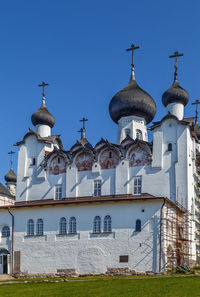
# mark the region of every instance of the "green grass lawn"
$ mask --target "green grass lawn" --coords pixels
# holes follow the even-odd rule
[[[44,282],[38,283],[34,282],[26,284],[10,284],[0,285],[0,296],[5,297],[11,296],[16,297],[32,296],[37,297],[43,296],[54,297],[58,296],[60,297],[64,296],[77,297],[104,297],[111,296],[115,297],[120,296],[124,297],[128,296],[133,297],[137,296],[148,297],[166,297],[181,297],[188,296],[193,297],[200,296],[200,277],[194,276],[192,277],[172,277],[137,279],[118,279],[112,278],[88,280],[68,282],[50,283]]]

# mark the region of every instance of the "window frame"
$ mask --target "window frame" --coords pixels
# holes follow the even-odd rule
[[[93,224],[93,233],[101,233],[101,217],[97,215],[97,216],[94,217]]]
[[[59,223],[59,234],[63,235],[61,234],[67,234],[67,221],[65,217],[61,217]]]
[[[94,181],[94,186],[93,184],[94,188],[94,191],[93,196],[97,197],[101,196],[102,188],[102,181],[99,179],[95,180]]]
[[[77,224],[76,219],[73,215],[71,218],[70,216],[69,223],[69,234],[76,234],[77,232]]]
[[[108,233],[112,232],[112,220],[110,215],[106,215],[104,218],[104,227],[103,231],[106,233]]]
[[[55,200],[62,200],[62,184],[56,184],[55,187],[55,195],[54,193],[55,197]]]
[[[173,151],[173,146],[171,142],[169,144],[168,142],[167,148],[168,153],[169,152]]]
[[[142,224],[141,219],[137,219],[135,223],[135,232],[141,232],[141,228]]]
[[[4,225],[2,228],[1,232],[1,236],[2,238],[6,238],[10,237],[10,227],[8,225]]]
[[[34,236],[35,229],[34,231],[35,228],[34,227],[34,220],[33,219],[29,219],[27,222],[27,235],[30,236]],[[32,233],[31,231],[32,229]]]
[[[142,176],[135,176],[133,180],[133,194],[136,195],[141,195],[142,193]]]
[[[143,134],[141,130],[140,129],[136,129],[136,139],[141,140],[143,140]],[[139,136],[139,137],[138,138],[138,136]]]
[[[43,219],[39,218],[37,221],[36,226],[36,235],[39,236],[43,236],[44,234],[44,224]]]

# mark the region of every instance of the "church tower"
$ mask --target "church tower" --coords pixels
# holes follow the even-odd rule
[[[16,194],[16,189],[17,177],[13,170],[12,166],[13,162],[12,159],[12,155],[15,153],[12,150],[11,152],[7,153],[11,155],[11,166],[9,172],[5,175],[4,180],[5,178],[7,188],[12,196],[15,196]]]
[[[134,51],[140,47],[131,44],[131,48],[127,49],[127,51],[132,51],[132,63],[131,78],[127,86],[114,95],[110,102],[109,109],[110,115],[113,121],[118,124],[118,145],[129,135],[132,139],[140,139],[146,141],[148,141],[147,129],[146,125],[152,121],[155,115],[156,111],[156,105],[153,99],[149,94],[139,87],[137,83],[135,78],[134,67]]]

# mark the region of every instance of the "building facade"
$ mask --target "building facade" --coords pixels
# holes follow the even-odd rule
[[[127,86],[116,94],[110,101],[109,110],[112,120],[118,125],[117,144],[102,139],[93,147],[85,137],[85,129],[83,125],[81,140],[67,150],[64,149],[59,135],[52,135],[51,131],[55,123],[55,119],[46,108],[44,93],[41,106],[32,116],[32,122],[36,129],[30,129],[21,141],[17,142],[18,152],[16,199],[0,206],[0,223],[1,229],[0,252],[0,273],[45,274],[51,273],[94,274],[124,272],[132,273],[150,271],[157,273],[176,267],[187,267],[198,261],[199,252],[198,235],[198,156],[200,136],[198,122],[194,122],[194,118],[184,118],[184,108],[189,100],[189,95],[179,84],[177,78],[177,68],[175,68],[175,77],[172,86],[163,94],[162,101],[166,109],[166,116],[149,127],[153,134],[153,141],[149,142],[147,124],[151,124],[156,112],[156,105],[152,97],[138,86],[134,73],[134,66],[132,65],[131,79]],[[7,184],[12,183],[8,188],[15,195],[15,180],[7,180]]]

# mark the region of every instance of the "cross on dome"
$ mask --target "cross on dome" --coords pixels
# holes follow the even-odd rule
[[[49,84],[44,82],[43,80],[42,84],[37,85],[40,87],[42,87],[43,90],[42,95],[42,99],[44,105],[45,103],[45,87],[48,86],[49,86]]]
[[[13,157],[12,158],[13,154],[15,154],[15,152],[11,150],[11,151],[7,153],[10,154],[10,159],[11,168],[12,170],[13,161],[12,159]]]
[[[130,48],[126,49],[126,51],[132,51],[132,57],[131,72],[131,80],[134,80],[135,79],[134,68],[134,50],[138,49],[141,47],[139,46],[135,46],[133,43]]]
[[[177,81],[177,74],[178,76],[177,70],[178,72],[177,58],[182,56],[185,54],[181,53],[177,52],[179,51],[175,51],[174,54],[169,56],[169,58],[175,58],[175,64],[174,68],[175,66],[174,81]]]

